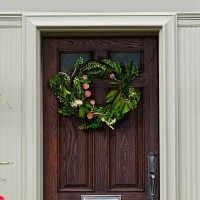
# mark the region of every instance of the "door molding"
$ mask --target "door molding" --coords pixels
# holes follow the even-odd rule
[[[200,13],[178,13],[177,17],[178,25],[177,23],[178,27],[188,27],[192,28],[195,27],[199,27],[200,25]]]
[[[41,47],[41,33],[46,32],[55,32],[73,30],[79,31],[86,30],[92,32],[96,30],[106,31],[111,30],[117,32],[123,28],[124,31],[131,32],[139,31],[148,33],[149,29],[158,32],[159,38],[159,129],[160,139],[159,143],[160,147],[160,200],[178,200],[178,175],[177,171],[178,165],[178,117],[177,102],[178,98],[177,91],[177,17],[175,13],[85,13],[23,13],[22,22],[23,36],[22,34],[23,44],[23,50],[22,95],[22,141],[23,145],[22,154],[22,179],[23,183],[22,190],[22,200],[43,200],[42,182],[43,166],[43,127],[42,118],[43,114],[42,103],[42,78]]]
[[[21,13],[17,13],[16,11],[16,13],[0,12],[0,26],[1,30],[3,28],[21,28],[22,26],[22,15]]]

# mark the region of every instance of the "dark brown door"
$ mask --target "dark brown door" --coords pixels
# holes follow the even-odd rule
[[[80,200],[82,195],[122,195],[122,200],[148,200],[148,167],[147,156],[149,152],[155,152],[159,156],[158,94],[158,37],[127,37],[97,38],[93,37],[89,38],[47,38],[43,38],[43,82],[44,136],[44,200]],[[66,117],[58,114],[57,110],[59,105],[55,95],[49,87],[48,82],[58,71],[67,70],[71,70],[75,60],[81,56],[86,61],[93,58],[109,58],[117,62],[126,63],[129,57],[140,67],[140,76],[135,79],[132,84],[141,91],[142,97],[137,109],[128,113],[125,118],[117,123],[114,131],[109,128],[104,128],[84,132],[77,129],[77,127],[82,121],[74,117]],[[94,97],[98,104],[103,103],[106,95],[109,91],[109,84],[105,81],[101,81],[92,90]],[[157,178],[157,190],[159,190],[159,178]],[[157,166],[158,170],[157,175],[159,175],[159,166]]]

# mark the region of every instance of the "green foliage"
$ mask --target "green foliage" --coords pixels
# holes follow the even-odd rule
[[[72,107],[66,106],[64,106],[60,108],[59,107],[58,112],[63,115],[70,116],[72,114],[76,115],[77,117],[76,112]]]
[[[89,111],[89,109],[87,107],[81,106],[79,108],[79,116],[78,114],[79,117],[84,119],[85,117],[86,119],[86,116]]]
[[[93,106],[87,101],[84,101],[83,105],[87,108],[92,109]]]
[[[114,73],[118,76],[120,75],[122,70],[120,65],[119,64],[114,62],[107,59],[105,59],[101,62],[95,62],[97,61],[92,62],[88,62],[84,68],[80,69],[80,74],[86,73],[85,74],[89,75],[87,76],[97,75],[102,78],[108,78],[110,73],[116,72]]]
[[[74,65],[74,69],[76,69],[82,65],[83,63],[83,58],[79,58]]]
[[[92,123],[91,126],[91,128],[95,129],[101,126],[100,125],[99,123]]]
[[[83,79],[78,80],[81,82],[79,83],[89,83],[92,82],[88,79],[85,80]]]
[[[135,64],[130,61],[124,66],[120,66],[119,64],[107,59],[102,60],[102,62],[93,61],[86,63],[88,64],[83,65],[83,59],[81,58],[76,61],[74,68],[74,72],[71,74],[67,72],[60,72],[50,79],[49,84],[55,93],[62,107],[59,107],[58,112],[63,115],[69,116],[74,115],[78,117],[83,119],[87,119],[87,114],[91,111],[94,115],[93,119],[88,119],[87,122],[77,127],[82,130],[91,128],[94,129],[98,128],[104,125],[111,127],[118,121],[124,117],[127,112],[136,108],[140,99],[140,92],[136,90],[131,85],[132,80],[139,75],[138,68]],[[109,84],[119,88],[111,91],[107,94],[104,105],[91,105],[91,104],[84,94],[83,84],[86,83],[90,84],[93,80],[93,76],[97,76],[101,78],[110,78],[110,74],[114,74],[115,77]],[[89,78],[83,79],[82,75],[86,75]]]
[[[119,83],[115,82],[111,82],[108,84],[119,86]]]
[[[106,103],[109,103],[113,101],[119,92],[119,90],[113,90],[109,93],[108,94],[106,97]]]
[[[84,91],[81,83],[78,77],[76,77],[75,79],[74,77],[73,84],[73,89],[75,97],[79,99],[83,99],[84,97]]]

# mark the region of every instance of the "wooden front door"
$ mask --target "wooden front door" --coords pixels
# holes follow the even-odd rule
[[[158,37],[123,37],[97,38],[93,37],[87,38],[51,38],[47,37],[43,39],[43,95],[44,153],[44,168],[43,172],[44,180],[44,200],[80,200],[82,195],[121,195],[122,200],[148,200],[148,162],[147,155],[151,152],[155,152],[159,160],[159,147],[158,84]],[[140,67],[140,75],[134,80],[132,84],[141,91],[141,99],[137,109],[129,112],[124,118],[116,124],[114,131],[109,128],[103,128],[95,130],[83,131],[77,129],[77,125],[81,125],[82,120],[75,117],[68,117],[58,114],[57,110],[59,105],[55,95],[48,85],[48,81],[59,71],[66,70],[71,70],[75,60],[81,56],[86,61],[93,58],[109,58],[117,62],[126,63],[129,57]],[[98,104],[104,103],[106,94],[109,92],[109,85],[102,81],[91,90]],[[157,185],[157,195],[159,200],[159,177],[156,177]],[[159,176],[159,167],[157,163],[157,176]]]

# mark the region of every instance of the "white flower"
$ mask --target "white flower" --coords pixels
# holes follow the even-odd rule
[[[75,99],[74,102],[71,102],[71,106],[74,107],[76,107],[83,104],[83,101],[78,99]]]
[[[76,102],[75,103],[78,105],[82,105],[83,103],[83,101],[78,99],[74,101]]]

